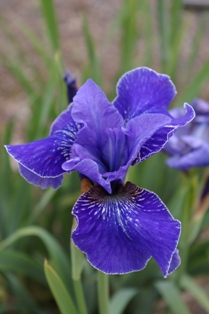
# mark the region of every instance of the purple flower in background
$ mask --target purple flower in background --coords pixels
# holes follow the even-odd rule
[[[173,218],[166,207],[155,193],[140,188],[129,182],[124,185],[124,181],[129,167],[133,166],[160,151],[179,126],[184,126],[194,118],[194,112],[191,106],[185,104],[186,114],[178,118],[171,116],[167,109],[176,93],[175,88],[168,76],[159,74],[147,68],[138,68],[123,75],[117,85],[117,96],[113,103],[109,102],[102,90],[90,79],[79,89],[73,100],[73,104],[57,118],[53,124],[48,138],[22,145],[6,145],[7,152],[19,163],[21,174],[30,182],[43,188],[50,186],[57,188],[61,185],[63,173],[75,171],[86,177],[93,183],[93,187],[79,198],[73,209],[73,214],[76,218],[78,225],[71,235],[76,246],[86,254],[89,261],[94,267],[108,274],[121,274],[143,269],[151,257],[155,259],[165,277],[176,269],[180,263],[177,247],[180,234],[180,222]]]
[[[189,124],[178,130],[165,146],[164,149],[171,157],[167,160],[167,164],[172,167],[182,170],[187,170],[191,168],[205,166],[209,166],[209,103],[206,102],[200,99],[196,99],[191,104],[195,111],[196,115],[193,121]],[[177,118],[183,115],[182,108],[175,108],[170,111],[171,114]]]
[[[72,75],[70,71],[68,69],[65,73],[64,78],[63,78],[66,84],[67,90],[67,94],[68,104],[70,104],[73,100],[73,98],[76,94],[78,89],[77,87],[76,78],[73,76]]]

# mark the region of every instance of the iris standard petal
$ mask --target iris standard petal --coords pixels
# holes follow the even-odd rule
[[[151,257],[156,260],[164,276],[168,275],[179,238],[180,234],[180,222],[173,218],[157,195],[149,191],[141,189],[129,182],[116,194],[109,195],[105,190],[98,186],[95,186],[79,198],[73,209],[73,213],[77,219],[78,227],[73,231],[72,238],[76,246],[81,250],[86,253],[89,261],[94,267],[108,274],[119,274],[126,273],[143,269]]]
[[[40,186],[43,189],[45,189],[51,186],[52,188],[57,189],[62,185],[63,175],[53,178],[45,178],[41,177],[19,164],[19,171],[22,176],[30,183],[36,186]]]
[[[8,153],[20,164],[37,175],[43,177],[51,178],[59,176],[64,173],[62,166],[63,163],[70,158],[71,147],[75,139],[75,135],[72,130],[64,129],[65,130],[55,132],[53,135],[41,140],[38,140],[27,144],[13,145],[7,145],[5,146]]]
[[[123,117],[125,121],[127,121],[147,111],[152,112],[157,112],[157,110],[166,109],[176,94],[175,87],[168,76],[163,74],[159,74],[151,69],[144,67],[138,68],[128,72],[121,77],[117,85],[117,93],[118,95],[114,101],[114,105],[119,111]]]
[[[114,106],[108,100],[103,92],[97,84],[89,78],[79,89],[74,99],[74,104],[72,110],[72,116],[75,122],[83,123],[93,130],[94,134],[95,134],[95,138],[99,139],[105,128],[112,128],[119,127],[123,125],[123,118]]]

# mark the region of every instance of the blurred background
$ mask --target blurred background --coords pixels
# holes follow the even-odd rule
[[[46,258],[63,283],[73,301],[76,297],[71,276],[71,256],[69,246],[72,221],[71,208],[81,192],[77,173],[65,177],[63,187],[56,191],[49,189],[44,191],[30,185],[18,173],[17,165],[10,160],[3,148],[3,144],[16,144],[35,140],[47,136],[52,122],[61,111],[68,105],[66,87],[63,81],[65,70],[69,69],[77,79],[78,87],[90,76],[101,86],[111,101],[115,96],[115,86],[119,77],[125,72],[136,67],[147,66],[159,72],[168,74],[176,86],[178,94],[171,106],[182,106],[184,102],[190,102],[198,96],[209,102],[209,1],[153,0],[85,0],[47,0],[37,1],[9,0],[0,2],[0,158],[0,313],[72,313],[61,311],[54,292],[47,276],[47,266],[42,266]],[[185,263],[177,273],[164,280],[154,261],[150,261],[145,270],[137,273],[121,276],[110,276],[110,314],[128,313],[176,313],[180,314],[189,313],[200,314],[209,312],[209,226],[208,201],[206,196],[201,215],[194,218],[190,215],[186,222],[187,233],[192,235],[190,240],[184,235],[179,251],[187,255]],[[207,169],[198,170],[189,177],[176,170],[168,168],[165,163],[166,157],[162,152],[130,170],[128,177],[132,182],[156,192],[162,199],[176,218],[185,220],[183,208],[191,208],[195,212],[199,206],[199,195],[208,177]],[[95,270],[86,262],[83,269],[82,280],[88,313],[98,314]],[[194,200],[189,200],[188,194]]]

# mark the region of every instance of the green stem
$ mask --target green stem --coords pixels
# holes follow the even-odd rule
[[[81,274],[83,269],[84,263],[84,254],[74,245],[72,241],[71,242],[71,248],[72,268],[72,276],[74,287],[75,294],[77,303],[78,311],[79,314],[87,314],[87,311],[86,304],[81,281]]]
[[[99,271],[98,271],[97,275],[98,285],[98,295],[99,309],[99,313],[102,314],[108,314],[109,312],[109,291],[108,280],[108,276],[105,274]]]
[[[181,218],[182,226],[182,233],[180,242],[181,256],[181,264],[178,271],[177,278],[177,282],[179,283],[187,269],[188,257],[190,249],[189,237],[191,232],[190,227],[191,229],[191,218],[194,205],[195,197],[195,193],[197,181],[195,176],[190,175],[188,178],[184,178],[184,183],[188,186],[186,195],[185,196],[185,206],[182,210],[182,220]]]
[[[86,302],[85,301],[83,291],[82,285],[80,279],[78,280],[73,280],[74,285],[74,289],[76,297],[78,309],[79,310],[79,314],[87,314]]]

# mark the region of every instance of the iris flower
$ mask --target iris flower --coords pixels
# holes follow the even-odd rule
[[[191,168],[205,166],[209,166],[209,104],[203,100],[199,99],[195,99],[191,104],[196,114],[196,116],[192,122],[184,127],[177,130],[175,134],[168,142],[165,146],[164,149],[171,157],[167,160],[167,164],[172,167],[182,170],[187,170]],[[177,118],[182,115],[182,108],[175,108],[170,111],[171,114]]]
[[[109,102],[102,90],[93,80],[89,79],[82,85],[73,99],[73,103],[52,123],[49,137],[26,144],[6,146],[7,152],[18,162],[21,174],[28,182],[45,188],[49,186],[57,189],[62,183],[63,174],[76,171],[92,182],[92,188],[80,196],[73,208],[73,213],[77,221],[77,226],[72,235],[72,239],[77,247],[86,254],[89,262],[96,268],[108,274],[121,274],[141,270],[145,267],[151,256],[155,259],[165,277],[176,269],[180,263],[177,247],[179,239],[181,226],[179,221],[174,219],[164,204],[155,193],[138,187],[130,182],[124,183],[128,168],[135,165],[160,151],[178,127],[183,126],[193,119],[194,112],[191,106],[185,103],[185,115],[177,118],[170,115],[167,108],[177,92],[168,76],[159,74],[149,68],[143,67],[128,72],[121,77],[117,85],[117,96],[113,102]]]

